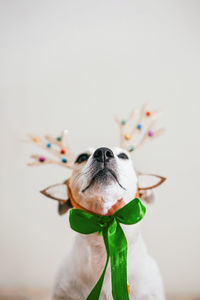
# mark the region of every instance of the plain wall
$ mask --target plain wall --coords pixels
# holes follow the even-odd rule
[[[200,156],[199,142],[200,94],[199,84],[200,72],[200,1],[118,1],[74,1],[68,0],[12,1],[0,0],[0,17],[1,44],[0,63],[0,126],[1,130],[0,181],[0,286],[16,285],[34,287],[51,286],[59,263],[71,247],[74,235],[69,228],[67,215],[63,217],[57,216],[57,203],[41,195],[38,191],[49,185],[60,182],[67,178],[71,172],[57,166],[47,166],[30,168],[26,166],[31,153],[41,153],[36,147],[22,142],[27,133],[58,135],[64,128],[68,128],[72,147],[77,153],[89,146],[117,145],[119,141],[119,130],[113,119],[114,113],[126,117],[134,106],[140,106],[147,101],[163,111],[162,123],[167,129],[166,134],[153,142],[148,144],[134,156],[134,165],[142,171],[155,173],[168,177],[167,183],[156,190],[156,202],[148,211],[143,228],[145,238],[150,252],[157,260],[161,269],[167,291],[198,294],[200,290],[200,236],[199,232],[200,222],[199,176]]]

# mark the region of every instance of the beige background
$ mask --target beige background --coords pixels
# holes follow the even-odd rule
[[[64,128],[69,128],[72,147],[77,153],[88,146],[114,145],[118,144],[118,129],[112,118],[115,113],[126,117],[132,108],[150,100],[153,104],[164,112],[162,122],[167,129],[165,136],[146,146],[134,157],[134,163],[141,171],[157,173],[168,177],[168,181],[156,191],[157,200],[154,206],[148,210],[143,230],[150,252],[159,263],[168,293],[189,293],[196,295],[200,293],[200,237],[199,160],[200,71],[200,1],[121,1],[74,1],[64,0],[54,1],[0,0],[0,11],[1,50],[0,59],[0,98],[1,104],[0,117],[1,139],[0,172],[0,287],[4,286],[47,287],[51,286],[58,265],[71,246],[73,239],[73,234],[69,229],[67,217],[59,217],[56,212],[56,203],[39,194],[39,190],[51,184],[63,181],[70,173],[64,169],[54,166],[27,168],[30,153],[39,153],[35,146],[24,144],[20,141],[29,132],[42,134],[49,133],[57,135]]]

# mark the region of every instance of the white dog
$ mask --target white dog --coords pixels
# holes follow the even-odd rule
[[[73,197],[79,205],[96,214],[106,214],[114,211],[119,208],[116,204],[120,198],[126,203],[134,199],[137,192],[137,177],[133,167],[129,153],[119,148],[107,148],[103,147],[96,150],[90,149],[84,153],[80,154],[76,160],[72,175],[70,178],[69,184]],[[102,237],[96,234],[84,235],[78,233],[73,247],[58,273],[54,289],[53,296],[53,300],[82,300],[86,299],[89,293],[97,281],[104,267],[106,258],[106,251]],[[130,285],[130,299],[139,300],[164,300],[164,295],[161,277],[157,266],[154,260],[149,256],[140,233],[140,224],[124,226],[123,227],[128,243],[128,256],[127,260],[128,276],[128,281]],[[102,299],[107,300],[112,300],[110,268],[108,268],[105,279],[102,291]]]
[[[51,136],[46,136],[47,142],[31,135],[30,137],[32,142],[37,143],[40,147],[48,149],[51,153],[56,155],[60,160],[58,161],[45,157],[37,155],[31,155],[34,160],[30,165],[50,164],[55,163],[73,170],[70,179],[62,184],[51,186],[42,191],[43,194],[59,201],[59,213],[62,214],[72,207],[80,208],[95,214],[104,215],[110,215],[138,196],[138,175],[134,169],[130,155],[145,142],[162,134],[164,129],[154,131],[155,121],[158,115],[158,111],[150,111],[148,105],[144,105],[141,112],[133,111],[127,120],[116,119],[120,127],[121,144],[121,148],[110,148],[102,147],[95,150],[91,148],[86,151],[75,158],[69,146],[67,136],[67,131],[64,131],[62,136],[55,138]],[[76,239],[73,248],[59,270],[54,287],[52,300],[85,300],[96,283],[104,267],[106,259],[106,250],[102,236],[95,234],[86,235],[77,233]],[[140,223],[133,225],[122,225],[128,244],[127,271],[127,276],[130,287],[130,291],[129,298],[135,300],[165,300],[161,277],[157,266],[154,260],[149,256],[140,232]],[[112,300],[111,281],[111,272],[109,266],[106,272],[101,297],[102,300]],[[163,182],[165,178],[158,176],[161,179],[159,183],[147,188],[139,188],[141,200],[150,202],[153,197],[152,191],[148,195],[149,191]],[[67,186],[69,191],[67,196]]]

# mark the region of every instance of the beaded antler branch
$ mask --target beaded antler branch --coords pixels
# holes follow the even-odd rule
[[[156,110],[150,110],[150,104],[145,104],[140,111],[134,109],[127,120],[121,119],[117,116],[115,118],[120,127],[120,146],[125,149],[132,153],[136,150],[143,146],[146,142],[151,140],[163,134],[164,129],[156,129],[156,122],[160,115],[160,111]]]
[[[34,160],[34,161],[27,164],[30,166],[37,166],[43,164],[55,164],[68,168],[72,169],[73,167],[75,156],[71,149],[70,149],[68,141],[68,131],[64,130],[61,136],[59,136],[56,138],[48,135],[43,138],[38,137],[31,134],[29,136],[29,140],[40,147],[48,151],[52,155],[57,157],[57,159],[52,159],[48,157],[41,155],[31,155],[31,158],[35,159]]]

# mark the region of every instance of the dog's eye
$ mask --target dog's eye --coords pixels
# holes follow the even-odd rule
[[[82,153],[84,154],[80,154],[76,160],[75,163],[81,163],[88,160],[88,159],[90,155],[86,153]]]
[[[124,153],[120,153],[118,156],[119,158],[124,159],[128,159],[128,156]]]

